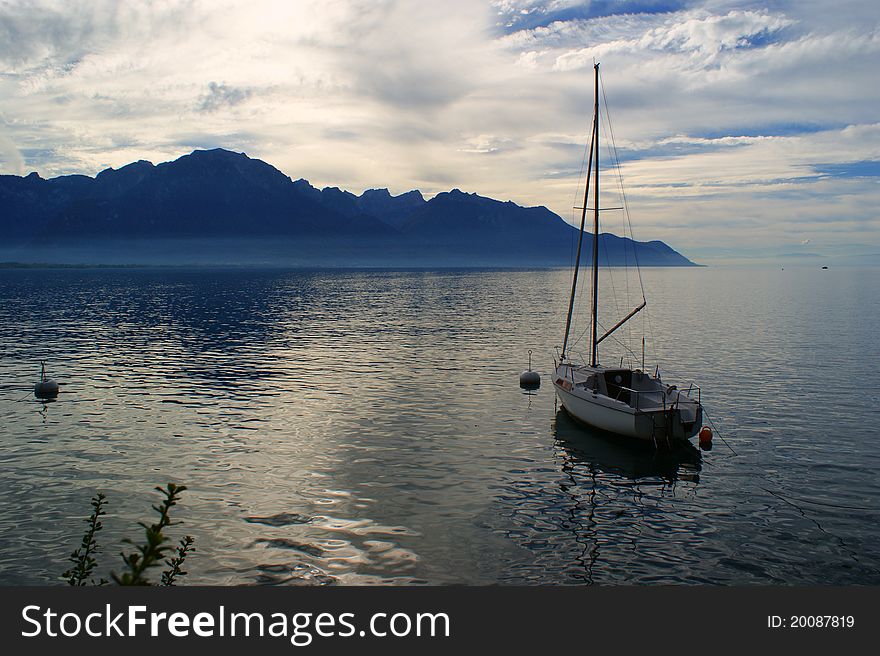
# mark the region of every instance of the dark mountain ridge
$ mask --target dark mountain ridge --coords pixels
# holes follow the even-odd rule
[[[569,265],[577,230],[545,207],[523,207],[454,189],[426,200],[417,189],[394,197],[387,189],[369,189],[359,196],[332,186],[319,190],[303,179],[294,180],[266,162],[222,149],[198,150],[173,161],[156,165],[144,160],[101,172],[96,176],[70,175],[45,180],[35,173],[24,176],[0,176],[0,258],[22,261],[81,261],[91,263],[253,263],[396,266],[498,266]],[[632,263],[634,251],[643,265],[693,266],[692,262],[662,242],[637,242],[606,233],[600,236],[604,264]]]

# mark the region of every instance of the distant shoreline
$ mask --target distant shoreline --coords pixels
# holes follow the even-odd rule
[[[0,270],[96,270],[137,269],[168,269],[206,270],[215,269],[328,271],[368,271],[372,270],[401,271],[467,270],[486,271],[570,270],[572,266],[556,265],[497,265],[427,264],[418,266],[387,264],[363,265],[317,265],[266,263],[221,263],[137,264],[133,263],[119,264],[94,263],[0,262]],[[640,268],[684,269],[709,268],[709,265],[698,264],[688,265],[647,265]],[[622,265],[600,265],[601,269],[615,269],[628,268]]]
[[[0,263],[0,269],[112,269],[135,268],[164,268],[169,265],[150,265],[128,264],[94,264],[80,263],[76,264],[54,263],[1,262]]]

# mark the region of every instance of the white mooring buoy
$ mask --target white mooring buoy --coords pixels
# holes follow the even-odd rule
[[[52,399],[58,396],[59,392],[59,384],[53,380],[46,377],[45,370],[45,363],[41,361],[41,376],[40,381],[35,384],[34,389],[34,393],[37,398],[46,399]]]
[[[540,388],[540,376],[538,372],[531,370],[531,357],[532,351],[528,350],[529,358],[529,369],[520,374],[519,383],[521,388],[529,390]]]

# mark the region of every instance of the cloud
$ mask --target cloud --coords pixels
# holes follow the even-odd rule
[[[460,152],[478,154],[496,154],[516,147],[511,140],[493,135],[480,134],[467,139],[465,144],[457,150]]]
[[[557,56],[554,65],[555,70],[567,71],[590,66],[594,60],[621,54],[647,53],[686,54],[689,58],[681,61],[691,68],[705,68],[714,64],[723,52],[736,49],[743,49],[766,44],[777,32],[793,24],[793,20],[779,14],[771,14],[766,11],[748,11],[734,10],[722,15],[707,15],[701,11],[659,16],[653,15],[639,17],[638,21],[625,17],[606,21],[605,30],[612,31],[615,27],[621,34],[629,34],[629,38],[621,36],[609,39],[607,35],[595,34],[595,23],[591,20],[551,26],[536,32],[542,36],[553,36],[558,43],[562,35],[569,42],[591,37],[606,37],[594,45],[569,50]],[[622,20],[624,25],[613,25]]]
[[[19,150],[9,138],[0,133],[0,169],[14,174],[21,175],[25,172],[24,161]]]
[[[0,172],[89,173],[142,158],[162,162],[199,147],[225,146],[268,161],[292,176],[356,191],[385,186],[398,193],[417,187],[430,194],[456,187],[529,205],[546,205],[569,220],[592,109],[592,58],[600,60],[614,134],[638,238],[666,240],[694,256],[734,242],[740,250],[790,242],[792,233],[821,244],[872,243],[879,249],[878,227],[880,138],[876,109],[880,104],[876,73],[880,57],[880,18],[872,1],[846,0],[830,11],[821,1],[779,0],[761,9],[749,0],[638,1],[512,0],[426,3],[409,0],[302,0],[296,3],[183,0],[157,3],[72,0],[64,3],[16,0],[0,4],[0,94],[4,97]]]
[[[225,107],[232,107],[246,101],[251,95],[251,90],[246,88],[241,88],[231,87],[225,84],[218,84],[212,81],[208,85],[208,91],[199,98],[198,111],[203,112],[214,112]]]
[[[680,9],[686,3],[680,0],[587,0],[493,0],[492,5],[497,10],[498,26],[507,32],[512,32],[543,27],[556,23],[581,19],[594,19],[612,15],[639,15],[665,13]]]

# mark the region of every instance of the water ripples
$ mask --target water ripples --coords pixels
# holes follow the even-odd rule
[[[617,444],[582,429],[556,410],[548,375],[561,331],[569,273],[562,271],[330,272],[154,269],[150,270],[0,271],[0,406],[6,419],[0,455],[5,494],[0,503],[0,583],[15,584],[57,582],[96,488],[109,495],[104,560],[112,565],[120,542],[147,516],[152,486],[172,480],[189,486],[177,515],[199,548],[188,567],[192,583],[316,585],[338,584],[879,583],[880,567],[876,431],[879,393],[869,365],[880,357],[874,333],[880,300],[878,272],[805,272],[801,278],[770,278],[780,272],[673,270],[646,271],[651,317],[648,348],[701,382],[709,411],[738,455],[718,441],[708,454],[689,447],[668,453]],[[28,392],[43,358],[63,387],[57,403],[36,403]],[[523,394],[515,385],[530,348],[546,383],[536,394]],[[605,356],[613,361],[627,353],[613,344]]]

